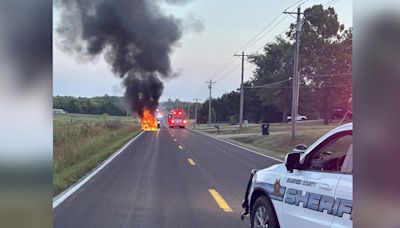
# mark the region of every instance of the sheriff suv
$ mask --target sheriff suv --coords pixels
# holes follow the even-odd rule
[[[332,130],[323,136],[310,146],[301,145],[287,155],[284,164],[278,164],[262,170],[253,170],[247,188],[245,198],[242,205],[245,210],[241,219],[250,214],[251,228],[261,227],[283,228],[302,227],[306,228],[341,227],[352,227],[353,212],[352,207],[352,160],[353,156],[352,143],[352,123],[348,123]]]

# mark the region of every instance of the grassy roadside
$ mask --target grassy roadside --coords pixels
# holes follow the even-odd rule
[[[129,117],[116,117],[104,115],[61,114],[54,115],[53,133],[54,137],[53,142],[54,146],[53,163],[53,195],[57,195],[77,181],[136,135],[141,131],[137,121]]]
[[[330,130],[317,129],[313,131],[298,131],[296,137],[294,141],[291,140],[291,132],[284,132],[277,134],[272,134],[268,136],[250,136],[227,139],[231,142],[239,144],[246,147],[252,147],[249,149],[254,149],[259,152],[283,159],[289,151],[290,152],[297,144],[305,144],[309,146],[324,134]]]
[[[281,159],[284,159],[287,153],[291,151],[297,144],[303,144],[310,145],[323,135],[338,125],[336,124],[324,125],[319,122],[311,122],[309,123],[299,124],[297,127],[296,138],[293,142],[291,139],[291,128],[290,124],[282,123],[275,123],[271,124],[269,129],[271,134],[267,136],[261,135],[260,130],[261,126],[255,125],[245,128],[240,132],[244,135],[238,134],[238,129],[229,125],[225,128],[221,128],[219,138],[255,151]],[[206,129],[201,132],[213,135],[216,135],[216,130]],[[245,133],[255,133],[249,135]]]
[[[323,130],[330,126],[323,125],[323,120],[315,120],[317,121],[303,122],[298,122],[296,129],[300,130],[319,129]],[[272,123],[269,127],[269,132],[286,132],[291,130],[291,123]],[[239,134],[239,125],[220,125],[220,135],[233,134]],[[261,133],[261,124],[252,124],[247,127],[242,127],[241,133]],[[197,128],[206,133],[211,134],[217,134],[217,130],[213,124],[211,128],[207,128],[204,124]],[[331,126],[337,126],[337,123],[332,123]]]

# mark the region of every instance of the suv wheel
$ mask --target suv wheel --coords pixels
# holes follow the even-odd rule
[[[258,198],[257,199],[252,207],[250,219],[251,217],[251,228],[279,228],[279,224],[273,207],[271,202],[264,196],[262,196]]]

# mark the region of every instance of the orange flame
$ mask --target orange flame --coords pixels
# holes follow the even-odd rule
[[[144,131],[157,131],[158,127],[158,123],[157,118],[155,118],[153,114],[148,110],[145,110],[141,119],[141,126]]]

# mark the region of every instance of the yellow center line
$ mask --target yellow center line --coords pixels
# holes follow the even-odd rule
[[[190,165],[195,166],[195,162],[190,158],[187,159]]]
[[[208,189],[209,192],[216,202],[220,208],[224,210],[226,212],[233,212],[233,210],[231,208],[218,192],[214,189]]]

